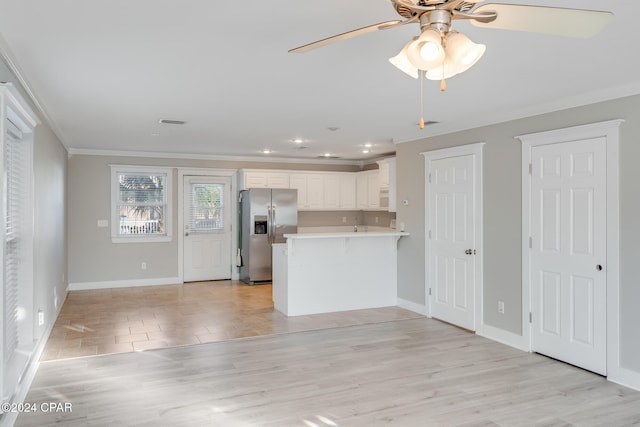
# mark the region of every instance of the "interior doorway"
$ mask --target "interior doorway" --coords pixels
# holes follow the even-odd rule
[[[426,183],[425,190],[426,236],[426,296],[428,315],[475,332],[479,322],[482,282],[482,144],[471,144],[463,146],[421,153],[425,156]]]
[[[609,375],[609,367],[617,365],[618,293],[618,224],[619,220],[617,167],[618,161],[618,128],[621,121],[612,121],[517,137],[523,142],[523,313],[523,324],[530,324],[522,330],[532,350],[603,375]]]

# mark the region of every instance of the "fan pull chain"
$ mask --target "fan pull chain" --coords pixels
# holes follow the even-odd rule
[[[443,93],[446,89],[446,81],[444,77],[445,73],[445,67],[446,61],[443,61],[442,66],[442,78],[440,84],[440,89]],[[443,48],[446,48],[446,39],[444,35],[442,35],[442,44]]]
[[[423,97],[424,89],[423,91],[424,85],[424,77],[421,70],[419,70],[420,90],[420,101],[421,115],[419,125],[420,129],[424,129],[424,117],[423,119],[424,111],[424,102]]]

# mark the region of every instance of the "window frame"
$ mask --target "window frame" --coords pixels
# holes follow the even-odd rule
[[[172,242],[172,213],[173,205],[172,192],[173,168],[143,166],[121,165],[110,165],[111,172],[110,176],[111,196],[111,239],[112,243],[147,243]],[[120,234],[119,192],[120,190],[118,178],[120,174],[162,175],[166,176],[164,196],[164,234],[159,234],[155,235],[147,234],[140,235],[136,234]]]

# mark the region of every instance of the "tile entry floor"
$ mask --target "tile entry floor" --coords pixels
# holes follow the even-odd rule
[[[288,317],[274,310],[270,284],[250,286],[238,281],[225,281],[198,282],[172,285],[77,291],[70,291],[55,324],[40,360],[43,361],[104,354],[121,353],[229,340],[238,338],[331,328],[423,317],[419,314],[397,307],[391,307],[302,316]]]

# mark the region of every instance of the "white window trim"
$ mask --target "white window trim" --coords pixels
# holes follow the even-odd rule
[[[143,166],[121,165],[110,165],[111,171],[110,181],[111,189],[111,239],[112,243],[149,243],[168,242],[172,241],[172,209],[173,205],[172,196],[172,192],[173,168]],[[143,236],[137,235],[124,236],[119,234],[119,214],[117,210],[119,188],[116,176],[120,173],[129,173],[133,174],[138,173],[166,174],[166,192],[165,227],[165,234],[156,236],[144,235]]]

